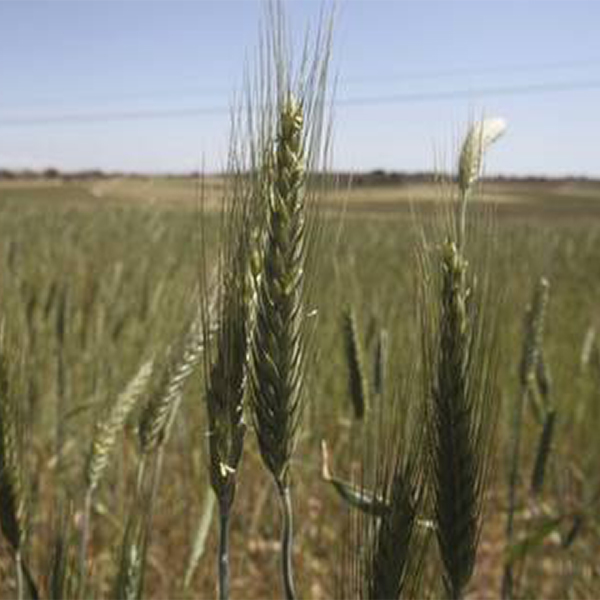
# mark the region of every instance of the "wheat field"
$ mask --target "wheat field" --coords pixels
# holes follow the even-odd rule
[[[3,183],[0,194],[2,239],[0,283],[4,357],[9,357],[10,382],[20,401],[23,469],[28,493],[27,559],[45,581],[62,513],[70,503],[72,544],[77,536],[89,442],[98,419],[150,357],[162,369],[169,349],[194,315],[194,291],[199,281],[199,209],[195,203],[147,202],[107,195],[98,203],[86,183],[28,185]],[[530,400],[524,408],[521,469],[517,488],[520,497],[515,528],[516,540],[531,538],[524,572],[519,593],[555,597],[594,597],[598,590],[595,558],[598,548],[597,474],[600,364],[597,301],[600,291],[600,222],[575,206],[564,215],[553,215],[552,199],[545,201],[546,187],[532,184],[522,206],[516,192],[512,212],[496,214],[493,274],[503,285],[498,386],[501,404],[491,484],[478,562],[468,594],[498,598],[506,549],[505,518],[513,407],[520,399],[520,366],[525,313],[541,276],[550,282],[543,343],[545,363],[551,374],[549,394],[557,416],[544,487],[536,501],[540,512],[529,517],[528,489],[542,426]],[[370,434],[354,417],[344,339],[344,309],[351,305],[372,409],[391,399],[410,363],[419,334],[415,316],[417,228],[400,192],[387,211],[347,207],[345,215],[327,215],[316,296],[318,346],[304,422],[293,461],[296,520],[295,564],[300,597],[335,597],[348,517],[344,501],[321,476],[321,441],[326,439],[334,472],[349,481],[360,457],[359,441]],[[189,381],[165,458],[164,474],[155,509],[146,570],[147,597],[211,597],[215,595],[216,520],[212,519],[203,554],[186,590],[183,584],[209,491],[202,376],[199,370]],[[261,467],[256,440],[250,434],[240,468],[235,514],[231,524],[232,597],[272,597],[272,584],[278,581],[278,513],[268,476]],[[109,596],[135,484],[134,467],[139,451],[137,430],[141,401],[119,432],[112,463],[95,495],[89,557],[96,595]],[[386,333],[385,399],[373,392],[377,347],[381,332]],[[16,590],[8,542],[2,541],[2,597],[11,597]],[[218,242],[209,225],[204,228],[209,254]],[[565,549],[567,534],[581,520],[576,536]],[[535,197],[535,210],[526,200]],[[219,217],[209,212],[208,223]]]

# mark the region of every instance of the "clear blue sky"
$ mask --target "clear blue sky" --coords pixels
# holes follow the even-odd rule
[[[335,123],[334,168],[342,169],[430,170],[436,163],[451,164],[457,141],[469,120],[481,114],[506,117],[510,130],[488,157],[488,172],[523,174],[582,174],[600,177],[600,2],[531,0],[409,1],[340,0],[334,46],[334,64],[339,77]],[[158,172],[197,169],[203,161],[208,171],[222,167],[227,146],[228,112],[182,115],[180,111],[228,107],[256,48],[263,3],[255,0],[137,1],[121,2],[0,0],[0,168],[57,166],[62,169],[102,168]],[[299,30],[316,21],[322,5],[319,1],[286,0],[287,11]]]

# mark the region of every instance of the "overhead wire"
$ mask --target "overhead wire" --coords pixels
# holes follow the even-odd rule
[[[474,67],[456,67],[445,69],[405,70],[347,77],[337,81],[341,87],[404,82],[446,79],[450,77],[475,76],[506,73],[525,73],[533,71],[537,72],[541,71],[600,67],[600,58],[574,60],[554,62],[510,64],[502,64]],[[65,96],[61,93],[29,98],[26,104],[19,103],[18,107],[5,103],[0,94],[0,110],[44,107],[65,102],[110,102],[126,100],[146,100],[195,96],[213,96],[217,95],[228,96],[232,88],[224,86],[192,86],[180,88],[158,89],[142,91],[117,91],[109,93],[87,93]]]
[[[335,104],[341,108],[389,104],[419,103],[467,98],[475,98],[495,96],[509,96],[556,93],[574,91],[587,91],[600,89],[600,78],[574,81],[562,81],[483,87],[470,87],[424,92],[410,92],[348,97],[336,100]],[[56,124],[77,124],[122,121],[188,118],[210,115],[229,115],[232,107],[224,105],[213,106],[158,109],[79,112],[70,112],[54,114],[0,116],[0,127],[47,125]]]

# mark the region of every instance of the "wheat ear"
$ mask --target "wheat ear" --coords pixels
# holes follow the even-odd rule
[[[80,588],[85,593],[86,558],[88,542],[90,531],[90,521],[93,496],[109,463],[110,457],[118,436],[124,426],[128,416],[134,408],[146,388],[152,373],[153,361],[149,360],[142,365],[136,374],[116,400],[109,408],[105,416],[99,421],[94,434],[86,465],[85,476],[87,486],[84,503],[79,566]]]
[[[382,474],[382,478],[377,485],[390,507],[379,521],[371,524],[372,533],[367,550],[367,561],[365,581],[367,598],[374,600],[382,598],[399,598],[406,589],[410,572],[409,568],[411,552],[414,552],[413,539],[416,528],[420,496],[419,483],[417,479],[419,468],[415,463],[405,458],[397,460],[396,465],[388,465],[389,471]]]
[[[142,452],[146,454],[160,447],[168,437],[172,425],[183,397],[184,387],[200,362],[204,346],[204,339],[201,310],[197,314],[170,352],[160,379],[149,400],[142,411],[139,424],[139,435]]]
[[[348,386],[352,403],[354,410],[354,415],[357,420],[362,420],[367,410],[368,400],[367,393],[368,387],[366,383],[362,350],[358,336],[355,317],[353,309],[349,307],[343,312],[343,334],[345,353],[348,372]]]
[[[508,500],[506,530],[506,544],[511,545],[513,538],[514,520],[517,498],[517,491],[521,461],[521,444],[524,406],[539,373],[546,311],[549,294],[549,284],[545,278],[541,278],[535,286],[532,301],[525,314],[522,351],[519,369],[519,379],[520,387],[519,396],[514,403],[512,416],[508,480]],[[513,597],[513,588],[514,582],[512,562],[506,562],[504,569],[501,592],[502,598],[509,600]]]
[[[363,448],[361,459],[361,479],[369,478],[368,489],[365,482],[355,485],[336,480],[330,472],[327,448],[323,442],[323,478],[333,484],[340,495],[354,511],[350,515],[350,522],[344,545],[345,550],[342,565],[341,597],[357,597],[368,600],[408,597],[419,597],[420,578],[430,526],[419,518],[425,496],[425,480],[426,468],[422,404],[412,404],[411,400],[418,397],[415,380],[412,376],[403,381],[397,392],[388,403],[377,406],[377,420],[369,420],[373,428],[374,453]],[[416,534],[425,527],[424,535]]]
[[[474,568],[478,542],[496,410],[493,400],[496,363],[488,329],[493,331],[493,324],[486,322],[482,299],[468,273],[468,265],[454,242],[448,240],[443,246],[440,257],[438,299],[429,298],[437,314],[425,316],[424,329],[426,333],[424,362],[425,386],[429,399],[428,407],[429,447],[436,531],[444,569],[444,582],[448,595],[453,598],[461,598]]]
[[[229,529],[230,515],[235,495],[238,468],[242,455],[246,426],[244,420],[244,403],[253,303],[251,280],[251,248],[253,229],[250,195],[240,176],[234,172],[231,194],[225,210],[216,307],[216,330],[214,334],[214,344],[210,343],[212,324],[208,313],[204,315],[205,356],[204,365],[206,388],[205,396],[208,419],[209,469],[210,481],[218,501],[220,520],[219,574],[219,591],[221,600],[226,600],[229,595]]]
[[[463,247],[466,231],[466,212],[468,200],[472,193],[474,185],[481,175],[483,168],[484,156],[487,148],[499,138],[505,131],[507,126],[505,120],[501,118],[487,118],[473,124],[465,137],[459,157],[458,172],[458,184],[461,196],[457,206],[457,241],[459,248]]]
[[[443,566],[445,592],[452,598],[462,597],[474,569],[490,462],[497,410],[495,399],[495,379],[497,371],[497,353],[495,346],[497,302],[490,296],[489,280],[481,276],[481,271],[474,274],[466,259],[466,219],[467,205],[475,182],[481,173],[484,154],[487,147],[502,134],[506,126],[502,119],[487,119],[474,125],[467,134],[460,153],[458,172],[459,197],[456,202],[455,222],[451,225],[439,250],[434,251],[432,259],[426,242],[421,254],[423,293],[420,303],[421,322],[423,335],[423,361],[424,389],[427,400],[428,447],[436,533]]]
[[[313,328],[308,318],[307,303],[311,296],[317,257],[315,251],[320,231],[315,199],[318,192],[307,187],[307,174],[322,168],[328,157],[327,80],[331,41],[331,19],[325,27],[319,27],[315,37],[307,38],[299,74],[294,82],[291,78],[291,63],[288,52],[282,3],[273,2],[270,6],[271,31],[265,44],[259,71],[256,138],[252,159],[273,165],[267,178],[258,175],[256,197],[262,209],[257,211],[265,227],[257,237],[262,246],[258,253],[258,267],[255,271],[256,311],[252,335],[250,381],[252,416],[262,460],[274,478],[279,495],[281,510],[282,577],[286,599],[295,598],[292,564],[293,531],[290,486],[290,466],[304,405],[303,393],[307,380],[307,347]],[[261,164],[255,172],[264,173]]]
[[[85,475],[88,491],[93,492],[98,486],[105,471],[109,464],[110,456],[115,445],[117,436],[122,430],[129,415],[137,404],[147,386],[151,376],[153,367],[153,360],[148,360],[142,365],[123,391],[109,408],[105,416],[99,421],[94,434],[87,462]]]
[[[14,554],[15,568],[17,584],[17,595],[20,600],[24,597],[25,591],[34,598],[38,597],[37,587],[26,563],[23,558],[23,547],[26,535],[26,506],[24,494],[21,467],[20,430],[18,405],[11,389],[9,367],[5,350],[4,327],[0,323],[0,527]]]
[[[269,198],[269,214],[267,235],[257,299],[257,315],[252,346],[253,372],[251,377],[254,419],[261,455],[265,464],[272,474],[279,490],[283,517],[284,584],[287,598],[295,598],[291,566],[292,519],[288,471],[301,415],[304,355],[303,301],[304,265],[306,234],[304,202],[303,114],[302,107],[289,95],[281,109],[276,152],[276,162],[272,193]]]
[[[25,504],[24,500],[19,457],[17,416],[11,394],[9,383],[9,375],[4,353],[4,348],[0,346],[0,496],[2,500],[0,508],[0,524],[4,535],[14,552],[20,551],[25,535],[24,525],[25,521]],[[3,346],[3,340],[0,339],[0,345]]]
[[[442,257],[442,275],[440,328],[436,370],[432,375],[432,440],[431,445],[435,492],[435,514],[439,529],[438,539],[444,564],[446,589],[453,599],[460,598],[474,566],[479,510],[477,502],[477,449],[473,447],[472,418],[467,395],[467,371],[469,356],[470,335],[467,308],[469,291],[466,279],[466,264],[452,242],[447,242]]]
[[[409,399],[407,393],[410,388],[406,388],[400,398],[395,398],[389,413],[382,414],[382,433],[379,443],[374,496],[383,498],[387,508],[379,520],[369,519],[364,537],[367,542],[365,555],[366,559],[363,596],[369,599],[411,597],[418,594],[419,579],[424,555],[426,535],[417,537],[418,518],[424,499],[424,441],[423,428],[403,417],[409,412]],[[400,399],[404,400],[400,406]]]

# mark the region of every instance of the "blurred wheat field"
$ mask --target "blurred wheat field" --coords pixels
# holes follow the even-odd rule
[[[10,371],[24,426],[23,456],[28,502],[27,560],[37,573],[48,573],[48,556],[61,506],[73,502],[73,525],[78,526],[85,464],[93,429],[106,403],[121,392],[145,360],[160,360],[194,314],[194,293],[201,281],[199,272],[200,238],[203,234],[210,262],[215,256],[220,180],[207,180],[202,228],[196,181],[124,178],[119,180],[0,182],[0,320],[11,355]],[[512,409],[519,396],[519,368],[525,311],[541,276],[551,285],[544,334],[544,360],[551,374],[551,395],[557,418],[541,504],[548,513],[538,514],[529,549],[513,549],[528,556],[522,594],[549,597],[598,597],[600,587],[596,557],[599,550],[600,436],[600,312],[600,185],[572,182],[491,182],[483,194],[495,212],[493,273],[504,300],[499,326],[500,363],[498,385],[502,401],[491,485],[478,563],[467,596],[499,597],[505,548],[504,519]],[[429,219],[431,199],[444,200],[433,184],[407,186],[355,185],[342,211],[342,193],[326,198],[325,232],[320,250],[315,302],[316,353],[303,426],[293,460],[296,533],[294,556],[299,597],[336,597],[343,532],[347,525],[346,506],[321,476],[321,440],[327,441],[335,471],[350,476],[358,445],[369,433],[353,420],[343,342],[343,312],[351,305],[362,346],[367,385],[373,385],[377,337],[383,329],[387,336],[386,388],[391,396],[416,349],[419,334],[415,315],[417,218]],[[165,454],[164,475],[157,498],[146,570],[145,597],[215,597],[216,521],[212,523],[205,550],[188,589],[182,586],[209,486],[204,445],[206,422],[201,369],[191,378]],[[255,437],[249,434],[239,474],[239,489],[231,526],[232,597],[273,597],[273,583],[278,581],[278,511],[268,474],[262,469]],[[95,597],[109,597],[135,480],[139,407],[129,417],[107,474],[95,497],[89,556],[90,580]],[[523,411],[523,473],[518,486],[527,490],[541,431],[532,400]],[[7,543],[2,541],[0,560],[0,598],[13,597],[15,584]],[[582,522],[572,541],[566,541],[578,518]],[[549,515],[560,515],[559,521],[548,527]],[[527,520],[523,510],[516,519]]]

